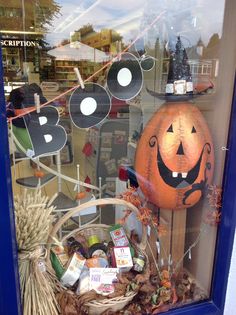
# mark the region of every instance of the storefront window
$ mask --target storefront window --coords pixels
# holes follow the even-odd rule
[[[22,295],[22,304],[26,314],[33,314],[37,306],[46,315],[57,314],[71,304],[79,314],[101,314],[110,307],[111,314],[154,314],[195,302],[200,303],[210,298],[217,232],[221,216],[222,183],[231,107],[232,87],[225,81],[226,76],[233,77],[234,68],[229,74],[225,54],[226,49],[235,49],[235,44],[223,38],[228,31],[224,23],[225,0],[211,0],[206,3],[201,0],[157,1],[152,0],[120,1],[95,0],[76,1],[52,0],[10,1],[9,5],[0,0],[0,23],[4,87],[8,115],[13,194],[15,199],[17,237],[19,253],[19,267]],[[46,284],[42,292],[38,289],[40,297],[33,296],[26,284],[32,273],[25,266],[34,268]],[[37,289],[43,282],[35,277]],[[46,301],[47,292],[52,298],[51,302]],[[66,287],[73,291],[69,296]]]

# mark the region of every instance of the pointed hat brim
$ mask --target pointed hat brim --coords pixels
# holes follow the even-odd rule
[[[195,98],[201,96],[199,95],[204,95],[204,93],[198,92],[200,93],[182,94],[177,95],[171,94],[159,93],[151,90],[147,88],[146,87],[147,92],[152,96],[159,99],[164,100],[171,102],[186,101],[191,100]]]

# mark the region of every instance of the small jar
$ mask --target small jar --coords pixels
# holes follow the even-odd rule
[[[71,237],[67,239],[68,252],[69,256],[73,255],[75,252],[80,253],[83,257],[87,258],[87,256],[84,248],[82,244],[75,239],[74,237]]]
[[[107,250],[107,247],[102,243],[100,243],[100,241],[98,237],[96,236],[90,236],[88,240],[89,247],[88,254],[89,252],[89,257],[98,257],[107,258],[106,254]]]

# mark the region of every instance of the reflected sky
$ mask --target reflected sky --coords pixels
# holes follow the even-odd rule
[[[150,24],[155,17],[164,11],[165,13],[161,19],[146,33],[146,41],[148,41],[149,45],[153,45],[157,37],[162,41],[167,40],[170,44],[176,40],[176,35],[180,35],[186,39],[185,45],[191,46],[196,44],[200,37],[206,45],[213,33],[217,33],[221,36],[224,7],[224,0],[145,0],[121,0],[117,1],[105,0],[58,0],[56,1],[61,7],[61,15],[54,20],[46,38],[47,42],[52,46],[58,45],[64,39],[70,39],[70,32],[77,30],[82,26],[91,23],[96,31],[98,31],[104,28],[114,29],[122,35],[125,42],[129,42],[135,38],[142,29]]]

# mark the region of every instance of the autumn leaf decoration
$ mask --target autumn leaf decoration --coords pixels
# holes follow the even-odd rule
[[[220,212],[222,205],[222,189],[219,187],[215,185],[210,185],[208,188],[208,192],[207,197],[210,209],[207,212],[204,222],[209,225],[212,226],[216,226],[220,223],[221,217],[221,210]]]
[[[150,225],[151,226],[156,228],[159,235],[160,236],[162,236],[166,234],[166,227],[160,224],[157,216],[152,210],[148,208],[146,204],[147,204],[146,200],[141,198],[136,188],[132,187],[130,187],[130,188],[119,196],[119,198],[131,203],[136,207],[137,207],[139,211],[139,215],[137,217],[140,222],[146,226]],[[126,221],[131,213],[131,210],[125,210],[124,213],[124,217],[119,220],[119,223],[123,225]]]

